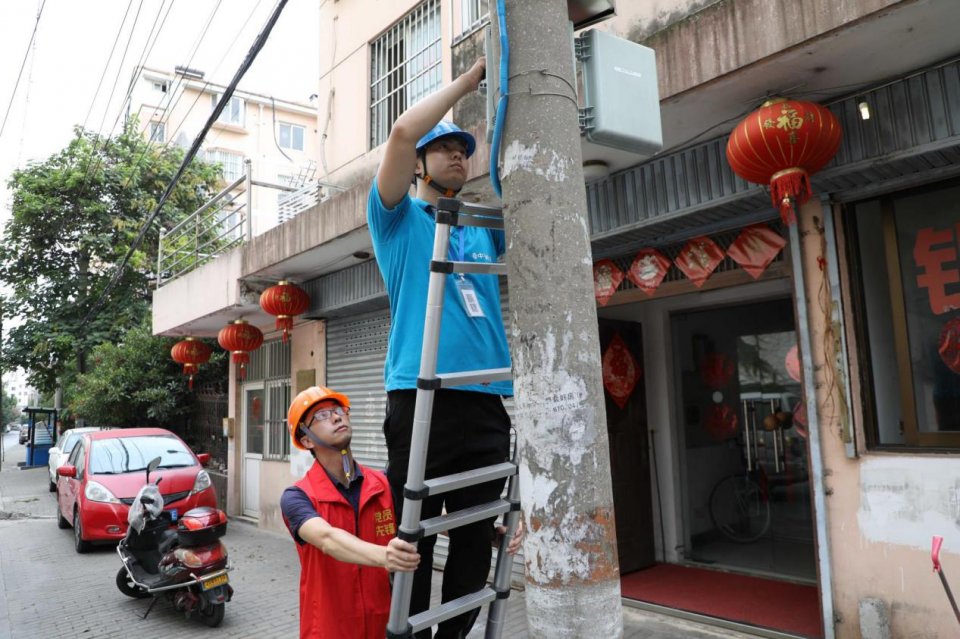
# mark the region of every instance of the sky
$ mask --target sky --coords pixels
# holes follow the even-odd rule
[[[228,84],[276,5],[276,0],[0,0],[0,122],[11,106],[0,140],[0,225],[9,218],[10,195],[5,186],[13,171],[33,160],[42,160],[66,146],[73,134],[73,127],[82,124],[106,134],[117,120],[134,69],[155,38],[143,65],[170,72],[179,64],[206,72],[205,79],[224,85]],[[242,89],[305,104],[316,90],[319,73],[319,9],[326,0],[289,0],[263,49],[238,86]],[[15,95],[14,88],[26,53],[27,58]],[[28,47],[35,23],[37,28],[33,44]],[[209,27],[201,39],[201,33],[209,20]],[[39,24],[36,16],[42,4]]]

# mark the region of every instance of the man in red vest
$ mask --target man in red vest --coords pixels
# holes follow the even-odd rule
[[[297,545],[301,566],[300,591],[300,637],[315,639],[384,639],[391,601],[388,572],[412,572],[421,561],[415,546],[396,538],[397,524],[389,483],[382,473],[354,462],[350,449],[352,431],[349,418],[350,402],[347,396],[324,387],[311,387],[298,394],[290,405],[288,420],[293,446],[311,452],[316,461],[303,478],[283,493],[280,504],[284,520]]]

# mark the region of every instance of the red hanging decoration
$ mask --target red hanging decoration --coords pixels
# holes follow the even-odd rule
[[[593,271],[594,278],[595,298],[601,306],[605,306],[624,279],[624,274],[611,259],[603,259],[594,264]]]
[[[788,352],[785,358],[785,368],[790,378],[797,382],[801,382],[801,365],[799,355],[798,346],[794,345]]]
[[[778,233],[774,231],[764,224],[757,224],[745,228],[728,248],[727,255],[736,262],[755,279],[759,279],[762,274],[786,244],[786,240]]]
[[[705,235],[688,241],[674,260],[675,265],[680,269],[695,286],[702,287],[706,281],[723,259],[724,255],[723,250],[712,240]]]
[[[960,374],[960,317],[953,317],[945,323],[941,331],[938,341],[938,351],[942,361],[953,373]]]
[[[710,390],[719,390],[727,386],[732,379],[735,371],[734,363],[731,358],[722,353],[716,352],[709,352],[702,357],[698,363],[698,371],[703,382]]]
[[[653,296],[665,277],[670,267],[670,260],[655,249],[644,249],[638,252],[626,275],[634,285],[649,296]]]
[[[305,312],[309,307],[310,300],[308,294],[300,287],[287,281],[281,280],[275,285],[265,290],[260,297],[260,307],[269,314],[276,316],[275,328],[283,331],[282,338],[285,343],[288,339],[288,335],[293,326],[293,316],[299,315]]]
[[[212,348],[208,345],[200,341],[193,337],[186,337],[185,339],[175,344],[171,349],[171,356],[174,361],[183,365],[183,374],[189,376],[188,386],[191,391],[193,388],[193,380],[194,376],[199,370],[199,365],[207,363],[212,353]]]
[[[704,428],[711,438],[717,441],[723,441],[735,436],[737,432],[738,422],[738,417],[736,411],[732,409],[729,405],[725,404],[711,404],[707,410],[704,422]]]
[[[245,379],[245,368],[249,361],[249,351],[255,350],[263,344],[263,333],[256,327],[251,325],[244,320],[236,320],[220,330],[218,337],[218,342],[222,348],[231,352],[231,359],[239,368],[240,379]]]
[[[816,103],[778,98],[765,102],[760,108],[747,116],[732,132],[726,150],[728,162],[735,173],[750,183],[769,184],[773,206],[779,209],[784,223],[789,225],[795,221],[794,206],[804,204],[811,196],[810,175],[819,171],[837,154],[842,136],[841,127],[835,116],[826,108]]]
[[[620,334],[616,333],[610,342],[602,357],[602,376],[604,387],[618,406],[623,409],[634,390],[642,375],[641,369]]]

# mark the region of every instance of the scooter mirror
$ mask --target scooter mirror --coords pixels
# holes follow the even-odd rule
[[[149,484],[149,478],[150,474],[156,470],[159,466],[161,462],[162,458],[158,456],[149,462],[146,469],[147,481]]]

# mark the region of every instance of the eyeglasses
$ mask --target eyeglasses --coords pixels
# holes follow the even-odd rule
[[[350,409],[342,406],[338,406],[333,408],[319,410],[315,413],[306,427],[309,428],[315,423],[322,423],[331,419],[334,414],[341,416],[346,416],[350,414]]]

